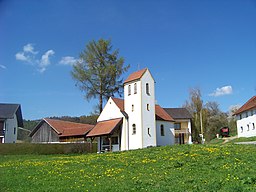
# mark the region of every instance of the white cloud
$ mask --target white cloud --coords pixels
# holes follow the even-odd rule
[[[51,56],[55,54],[56,53],[52,50],[49,50],[42,55],[40,60],[35,57],[37,57],[38,51],[35,51],[33,44],[29,43],[23,46],[23,51],[21,51],[15,54],[16,60],[23,61],[23,62],[31,64],[36,67],[39,72],[42,73],[46,70],[47,67],[51,64],[50,59]]]
[[[64,57],[62,57],[62,58],[59,62],[59,64],[66,65],[74,65],[77,61],[74,57],[68,56]]]
[[[30,53],[34,54],[34,55],[38,53],[39,52],[34,51],[34,48],[32,44],[30,43],[29,43],[23,47],[23,51],[26,53]]]
[[[17,54],[16,52],[15,58],[16,56],[16,60],[25,61],[26,62],[30,62],[30,60],[29,56],[25,56],[25,53],[23,52],[18,52]]]
[[[209,94],[209,96],[213,96],[216,97],[226,95],[232,94],[233,91],[232,86],[228,85],[230,86],[226,86],[219,88],[217,88],[213,93]]]
[[[8,68],[5,66],[0,64],[0,68],[4,69]]]
[[[47,66],[51,64],[50,61],[50,56],[54,55],[56,53],[52,50],[47,50],[49,51],[45,52],[46,53],[42,55],[41,60],[40,60],[38,65],[39,69],[39,72],[43,73],[46,69]]]

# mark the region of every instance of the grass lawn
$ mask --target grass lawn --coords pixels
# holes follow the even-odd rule
[[[62,191],[120,191],[178,191],[183,192],[187,191],[200,192],[205,191],[210,192],[221,191],[225,192],[246,191],[256,191],[256,146],[251,145],[177,145],[170,147],[158,147],[125,152],[98,154],[74,155],[14,155],[0,156],[0,181],[1,191],[8,192],[22,191],[26,192],[31,191]]]

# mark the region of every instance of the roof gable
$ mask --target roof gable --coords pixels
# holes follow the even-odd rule
[[[155,112],[156,120],[170,121],[174,121],[174,120],[163,108],[159,105],[155,105]]]
[[[185,108],[164,108],[164,109],[174,120],[177,119],[192,119],[192,117],[188,110]]]
[[[249,99],[246,103],[235,112],[235,115],[242,113],[242,112],[250,110],[256,108],[256,96],[253,96],[253,97]]]
[[[14,118],[14,115],[16,115],[18,123],[19,128],[20,127],[23,127],[23,120],[22,115],[21,108],[20,104],[13,104],[1,103],[0,106],[0,119],[10,119]]]
[[[124,111],[124,100],[119,98],[112,98],[111,96],[111,98],[121,111]]]
[[[137,71],[129,75],[128,78],[124,81],[124,85],[126,83],[140,79],[143,75],[143,74],[149,69],[145,68],[144,69]]]

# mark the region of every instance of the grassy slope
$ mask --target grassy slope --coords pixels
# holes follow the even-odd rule
[[[126,152],[99,154],[77,155],[50,155],[46,156],[40,155],[0,156],[0,181],[1,191],[76,191],[180,191],[208,191],[256,191],[256,177],[255,173],[256,167],[255,145],[183,145],[181,146],[151,148]]]

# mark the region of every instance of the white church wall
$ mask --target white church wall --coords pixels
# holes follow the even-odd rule
[[[120,110],[112,99],[111,97],[106,104],[103,110],[97,120],[98,122],[101,121],[113,119],[118,118],[124,117]]]
[[[174,130],[174,123],[166,121],[158,121],[157,119],[156,124],[156,134],[157,142],[157,146],[160,146],[173,145],[175,141]],[[163,133],[162,135],[161,133],[161,127],[162,125],[164,130]]]
[[[148,70],[147,70],[141,79],[141,91],[142,101],[141,105],[142,111],[142,132],[143,136],[142,139],[143,144],[142,142],[143,147],[154,146],[156,146],[156,136],[155,109],[155,89],[154,85],[155,83],[153,78]],[[147,83],[148,85],[148,92],[147,89]]]

